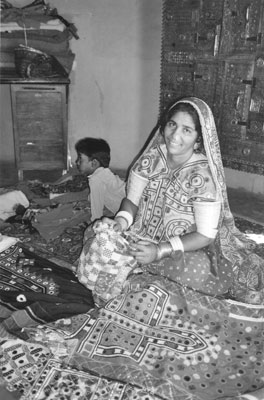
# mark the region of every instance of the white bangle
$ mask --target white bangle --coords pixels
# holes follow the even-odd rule
[[[139,205],[142,194],[144,190],[148,183],[148,179],[142,177],[138,175],[133,171],[132,170],[129,176],[127,187],[127,197],[131,202],[137,206]]]
[[[200,233],[205,236],[213,239],[216,237],[218,230],[217,230],[221,209],[221,201],[193,201],[193,207],[196,225],[196,229],[198,233]]]
[[[169,239],[169,240],[174,252],[176,251],[180,251],[184,252],[184,249],[183,244],[179,236],[176,236]]]
[[[171,254],[173,250],[173,249],[170,243],[168,242],[162,242],[164,243],[159,243],[157,246],[157,253],[156,258],[157,260],[161,260],[162,258],[169,257]]]
[[[133,223],[133,218],[131,214],[129,212],[125,211],[120,211],[114,216],[116,217],[120,217],[125,219],[127,223],[127,228],[125,229],[128,229]]]
[[[249,394],[246,394],[242,395],[241,399],[250,400],[258,400],[257,397],[254,396]]]

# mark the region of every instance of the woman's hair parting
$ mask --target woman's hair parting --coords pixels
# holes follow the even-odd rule
[[[108,143],[103,139],[99,138],[94,138],[89,137],[81,139],[75,144],[75,149],[77,153],[81,153],[92,159],[94,159],[98,160],[101,166],[105,168],[109,166],[110,162],[110,147]]]
[[[167,110],[166,110],[160,121],[161,132],[163,133],[166,125],[176,112],[185,112],[189,114],[192,118],[195,126],[195,128],[198,134],[197,141],[198,144],[199,142],[199,151],[202,151],[203,147],[203,142],[202,131],[199,116],[196,110],[191,104],[183,102],[179,102]]]

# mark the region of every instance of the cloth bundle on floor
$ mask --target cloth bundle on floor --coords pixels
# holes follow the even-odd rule
[[[12,191],[4,193],[0,195],[0,218],[4,220],[16,214],[16,208],[19,204],[25,207],[29,207],[29,202],[27,198],[23,192],[19,190],[12,190]]]
[[[86,241],[79,260],[79,264],[77,270],[77,275],[80,282],[85,285],[88,289],[92,290],[95,301],[99,303],[107,301],[120,294],[129,273],[137,267],[137,262],[132,256],[128,254],[129,242],[123,236],[108,225],[102,222],[98,222],[93,231],[91,227],[88,231],[90,238],[86,237]]]
[[[0,315],[1,319],[0,328],[0,337],[5,337],[10,334],[24,337],[23,329],[28,326],[33,326],[87,312],[94,307],[94,303],[91,291],[79,283],[74,273],[51,262],[40,257],[38,259],[25,257],[22,249],[17,243],[0,253]]]

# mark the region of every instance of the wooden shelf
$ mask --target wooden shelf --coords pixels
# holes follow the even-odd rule
[[[1,77],[1,130],[0,167],[8,166],[8,169],[13,172],[10,178],[10,184],[14,183],[14,170],[19,180],[23,180],[23,171],[27,171],[42,170],[42,171],[59,170],[63,171],[67,170],[68,136],[68,89],[70,81],[64,78],[60,79],[39,79],[29,80],[23,79],[11,73],[3,75],[2,72]],[[6,185],[8,179],[0,174],[0,185]]]

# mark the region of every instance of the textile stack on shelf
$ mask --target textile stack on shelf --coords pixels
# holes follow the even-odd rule
[[[59,15],[57,9],[49,7],[44,0],[37,0],[21,8],[14,7],[11,3],[4,0],[0,0],[1,12],[0,37],[1,46],[0,57],[0,73],[3,74],[7,71],[14,71],[20,75],[23,70],[23,77],[31,78],[36,77],[38,73],[48,77],[54,73],[51,69],[55,70],[58,75],[67,76],[70,74],[75,56],[70,47],[70,41],[72,37],[79,38],[76,27]],[[34,57],[34,73],[31,65],[30,70],[20,69],[21,59],[24,55],[31,58],[31,64]],[[48,62],[50,68],[47,69]]]

